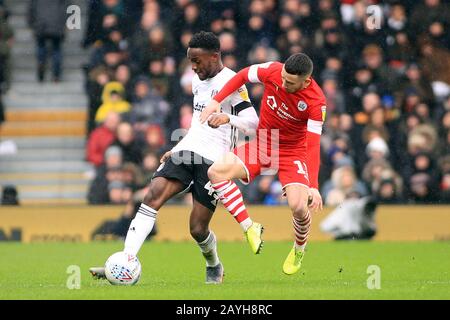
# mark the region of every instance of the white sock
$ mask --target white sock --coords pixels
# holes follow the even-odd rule
[[[304,252],[305,250],[306,244],[307,244],[306,242],[302,245],[297,244],[294,240],[295,251],[296,249],[296,251],[300,251]]]
[[[137,255],[141,247],[145,240],[152,230],[154,226],[156,218],[157,211],[142,203],[135,217],[132,221],[125,240],[125,244],[124,251],[128,254]]]
[[[252,226],[253,222],[251,218],[249,217],[247,218],[241,222],[240,221],[240,225],[244,232],[245,232]]]
[[[218,265],[220,262],[217,251],[217,243],[215,234],[211,231],[210,232],[208,236],[204,241],[200,242],[198,242],[198,244],[206,261],[206,265],[209,267],[213,267]]]

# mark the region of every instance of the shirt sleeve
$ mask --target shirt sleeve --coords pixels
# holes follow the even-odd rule
[[[233,115],[229,115],[230,121],[230,125],[234,126],[243,132],[247,135],[253,134],[257,127],[259,122],[259,119],[256,111],[250,103],[250,107],[243,110],[239,112],[237,116]]]
[[[273,62],[265,62],[267,63],[257,64],[250,66],[248,72],[248,76],[249,82],[256,83],[264,83],[266,80],[269,74],[269,67],[271,66]]]
[[[260,83],[264,82],[269,74],[269,70],[268,69],[272,62],[266,62],[268,63],[254,65],[245,68],[240,71],[228,81],[219,93],[214,96],[214,100],[220,103],[238,89],[248,82],[256,83]]]
[[[245,85],[244,85],[230,95],[229,98],[230,105],[235,108],[236,106],[243,105],[249,105],[251,106],[249,95],[247,89]],[[243,109],[238,109],[240,110],[237,110],[236,114],[238,113]]]
[[[320,138],[322,133],[323,123],[325,119],[326,111],[326,107],[324,103],[323,105],[319,105],[310,109],[311,110],[309,116],[307,124],[307,132],[306,136],[307,150],[307,156],[306,163],[308,170],[310,185],[311,189],[312,188],[318,189],[318,179],[320,164]]]

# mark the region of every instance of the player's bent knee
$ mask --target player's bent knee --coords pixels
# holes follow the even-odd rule
[[[218,164],[214,164],[209,168],[207,173],[210,180],[214,182],[222,181],[223,180],[227,180],[227,179],[226,175],[227,171],[224,165]]]
[[[207,227],[206,228],[202,225],[194,225],[190,226],[190,233],[193,238],[198,242],[204,241],[208,235],[209,233],[209,231]]]
[[[300,201],[295,204],[290,206],[291,209],[294,216],[299,219],[306,217],[308,211],[308,207],[305,199],[305,201],[300,200]]]

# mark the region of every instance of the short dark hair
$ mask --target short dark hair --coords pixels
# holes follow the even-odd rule
[[[298,53],[290,56],[286,61],[284,66],[287,73],[302,76],[306,76],[312,74],[313,70],[313,63],[309,56],[303,53]]]
[[[189,43],[189,48],[198,48],[216,52],[220,52],[220,43],[219,39],[214,33],[210,32],[201,31],[193,35]]]

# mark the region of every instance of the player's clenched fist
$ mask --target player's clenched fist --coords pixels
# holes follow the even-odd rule
[[[208,105],[204,108],[200,116],[200,121],[202,124],[206,122],[211,115],[216,112],[220,113],[220,103],[212,99]]]
[[[228,115],[223,113],[214,113],[209,117],[208,124],[209,126],[213,128],[217,128],[222,125],[230,122],[230,119]]]

